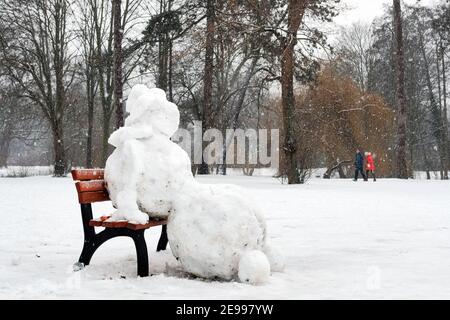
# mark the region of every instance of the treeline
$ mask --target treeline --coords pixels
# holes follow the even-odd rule
[[[166,91],[168,99],[179,105],[184,128],[198,120],[203,121],[203,129],[282,128],[280,176],[286,177],[289,183],[302,183],[307,177],[312,167],[324,166],[331,168],[351,158],[356,147],[376,152],[383,176],[394,176],[397,153],[395,35],[391,10],[370,26],[355,25],[342,31],[339,41],[331,43],[320,27],[338,14],[339,9],[337,0],[251,0],[235,1],[213,0],[153,0],[0,0],[0,167],[9,164],[55,164],[55,175],[64,175],[71,166],[102,167],[111,150],[107,142],[109,134],[122,123],[127,90],[135,83],[153,84]],[[449,5],[443,1],[437,8],[407,7],[403,13],[407,110],[407,148],[409,175],[415,170],[440,171],[445,179],[449,166],[449,153],[447,105],[447,72],[449,33]],[[195,169],[201,174],[212,169],[204,164]],[[121,78],[116,77],[117,63],[121,68]],[[117,50],[117,37],[121,37],[121,50]],[[218,171],[225,173],[227,167],[220,166]]]
[[[298,147],[306,150],[300,154],[306,168],[321,166],[338,170],[340,163],[348,164],[356,148],[375,153],[379,172],[383,176],[398,177],[398,167],[396,163],[398,156],[398,75],[396,38],[393,9],[391,6],[384,14],[372,23],[356,23],[347,28],[342,29],[334,47],[334,52],[329,63],[323,63],[317,79],[307,88],[300,89],[298,95],[299,129],[305,139]],[[447,107],[448,101],[447,83],[450,36],[450,6],[448,2],[442,1],[440,5],[433,8],[421,6],[403,6],[402,15],[402,23],[404,74],[404,91],[406,110],[406,119],[405,152],[408,177],[414,177],[414,171],[425,171],[429,180],[432,172],[437,172],[441,179],[448,179],[450,148]],[[340,171],[341,177],[346,175]]]
[[[404,88],[407,108],[406,117],[406,150],[409,176],[413,176],[413,170],[426,171],[429,178],[431,170],[439,172],[442,179],[448,179],[449,159],[448,115],[447,111],[448,97],[447,85],[450,37],[450,6],[448,2],[442,1],[440,5],[433,8],[421,6],[404,6],[402,18],[404,66]],[[371,25],[357,24],[343,31],[337,56],[340,67],[339,74],[351,76],[362,91],[380,95],[390,107],[396,106],[398,84],[397,86],[395,34],[392,7]],[[397,148],[394,134],[390,144],[391,149]]]

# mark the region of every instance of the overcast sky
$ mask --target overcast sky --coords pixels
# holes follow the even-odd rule
[[[386,5],[392,5],[393,0],[341,0],[342,6],[348,8],[342,11],[340,15],[335,19],[335,22],[340,25],[345,25],[350,24],[354,22],[361,21],[371,23],[375,17],[382,15],[383,11],[383,7]],[[420,2],[426,5],[434,4],[440,2],[436,0],[421,0]],[[415,4],[418,0],[404,0],[405,3],[410,4]]]

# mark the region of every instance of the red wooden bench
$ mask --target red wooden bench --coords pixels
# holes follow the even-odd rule
[[[108,201],[110,200],[104,179],[104,169],[81,169],[81,170],[71,170],[73,180],[78,182],[75,183],[81,208],[82,221],[84,232],[84,245],[77,265],[82,267],[89,264],[91,259],[96,250],[106,241],[112,238],[123,236],[130,237],[134,242],[136,248],[137,260],[137,274],[142,277],[148,276],[149,271],[147,246],[145,240],[144,233],[146,229],[156,226],[162,226],[162,232],[157,247],[157,251],[165,250],[168,242],[166,228],[167,220],[151,220],[145,224],[136,224],[126,221],[106,222],[107,217],[102,217],[97,219],[93,219],[92,208],[91,204],[95,202]],[[94,227],[105,227],[103,231],[97,233]]]

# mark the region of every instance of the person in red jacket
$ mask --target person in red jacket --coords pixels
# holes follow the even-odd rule
[[[373,178],[374,183],[376,181],[375,172],[375,166],[373,157],[371,153],[372,152],[366,152],[366,177],[369,178],[369,173],[371,173]]]

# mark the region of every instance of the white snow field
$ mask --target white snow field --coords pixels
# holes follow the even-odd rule
[[[279,299],[450,299],[450,183],[445,181],[410,180],[404,181],[379,179],[376,183],[359,181],[311,179],[306,185],[296,186],[281,185],[278,180],[269,177],[211,176],[196,178],[202,183],[232,183],[245,187],[265,211],[269,242],[283,252],[286,265],[284,273],[274,273],[265,285],[251,285],[235,282],[216,282],[193,278],[181,272],[170,252],[156,253],[155,249],[161,228],[151,228],[146,233],[152,277],[137,279],[134,246],[129,238],[117,238],[109,241],[96,252],[89,267],[77,272],[72,271],[72,265],[78,258],[83,242],[83,234],[75,187],[71,178],[44,177],[0,178],[0,299],[28,298],[33,299]],[[94,204],[94,215],[104,215],[113,212],[110,203]]]

